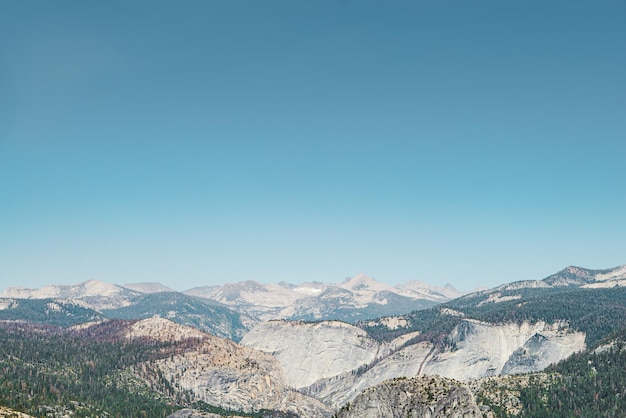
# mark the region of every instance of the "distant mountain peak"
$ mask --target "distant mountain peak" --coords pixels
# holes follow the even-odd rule
[[[359,272],[350,280],[353,281],[370,281],[374,280],[374,281],[376,280],[372,278],[364,273],[360,272]]]
[[[96,280],[89,280],[84,282],[68,285],[49,285],[36,289],[30,289],[18,287],[9,287],[2,292],[2,296],[9,297],[29,299],[62,298],[78,298],[88,296],[111,296],[125,291],[122,287]]]
[[[124,284],[123,287],[129,289],[139,292],[144,293],[153,293],[168,292],[172,292],[176,290],[169,288],[169,287],[157,282],[141,282],[139,283],[134,283]]]
[[[595,270],[574,266],[569,266],[554,274],[543,279],[544,282],[552,286],[579,286],[592,287],[596,286],[598,282],[609,283],[621,280],[626,279],[626,265],[607,269]]]
[[[365,274],[360,272],[356,274],[356,275],[352,277],[348,277],[344,280],[342,284],[350,284],[371,283],[378,283],[375,279],[370,277]]]
[[[52,298],[81,300],[85,305],[93,309],[107,309],[127,305],[130,298],[138,294],[137,292],[117,285],[95,280],[89,280],[83,282],[67,285],[48,285],[38,289],[28,289],[17,287],[11,287],[4,290],[0,296],[4,297],[20,299],[47,299]]]
[[[569,266],[554,274],[549,276],[542,280],[543,282],[548,284],[551,286],[580,286],[594,281],[593,272],[590,270],[575,266]]]

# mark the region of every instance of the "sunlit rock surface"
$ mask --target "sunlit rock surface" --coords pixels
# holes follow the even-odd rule
[[[197,341],[197,335],[191,332],[189,328],[161,319],[149,319],[135,324],[128,335],[151,337],[161,341],[168,341],[175,335],[184,335],[196,341],[187,348],[166,358],[143,363],[134,367],[134,372],[149,383],[158,387],[165,381],[178,390],[190,391],[196,399],[227,409],[251,412],[263,409],[291,412],[304,417],[327,417],[331,415],[331,410],[319,401],[292,390],[287,383],[279,362],[270,355],[241,345],[232,341],[205,334],[202,341]]]
[[[463,383],[450,379],[438,377],[419,377],[408,379],[397,379],[384,382],[365,391],[355,398],[353,402],[341,409],[337,415],[340,418],[377,418],[381,417],[396,418],[430,418],[439,417],[462,418],[482,418],[483,415],[477,405],[471,392]]]
[[[377,363],[364,371],[360,370],[345,372],[333,378],[319,381],[306,388],[305,392],[323,401],[332,407],[337,408],[352,400],[360,393],[370,387],[390,379],[400,377],[409,377],[419,375],[426,361],[432,353],[434,346],[427,342],[422,342],[404,348],[382,359]]]
[[[511,323],[497,325],[466,319],[451,333],[451,339],[455,345],[455,349],[435,354],[424,366],[423,374],[434,374],[462,380],[466,380],[508,373],[539,371],[549,365],[567,357],[575,352],[585,349],[584,333],[571,331],[563,324],[549,325],[543,322],[531,324],[527,322],[521,324]]]
[[[381,345],[367,336],[366,332],[359,328],[348,324],[336,321],[328,321],[317,323],[291,322],[284,321],[272,321],[255,326],[242,340],[241,344],[254,348],[261,351],[273,354],[281,364],[289,385],[298,388],[307,386],[322,378],[328,378],[371,362],[380,354]]]
[[[464,381],[503,374],[539,371],[585,348],[584,333],[570,331],[566,323],[547,324],[543,322],[533,323],[523,323],[491,324],[465,318],[453,331],[450,337],[451,346],[443,347],[424,341],[406,346],[396,343],[381,344],[369,338],[359,329],[347,324],[334,322],[310,323],[275,321],[258,326],[245,336],[242,343],[274,355],[279,361],[285,372],[289,384],[335,408],[353,400],[360,392],[389,379],[422,375],[437,375]],[[398,341],[408,341],[399,337]]]

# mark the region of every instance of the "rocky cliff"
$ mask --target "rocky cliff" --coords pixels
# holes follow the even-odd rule
[[[320,379],[332,377],[343,372],[355,369],[374,360],[381,350],[381,345],[367,336],[366,332],[352,325],[336,321],[329,321],[317,323],[292,322],[287,321],[272,321],[255,326],[242,340],[240,344],[274,355],[280,363],[285,374],[288,384],[297,388],[308,386]]]
[[[502,374],[538,371],[585,348],[584,333],[570,331],[565,323],[547,324],[543,322],[533,323],[522,323],[492,324],[464,318],[448,338],[449,345],[434,344],[428,341],[403,346],[399,343],[408,339],[400,337],[397,342],[379,343],[371,339],[360,329],[348,324],[336,322],[308,323],[275,321],[257,326],[241,340],[243,344],[274,355],[282,366],[289,384],[335,408],[353,400],[360,392],[389,379],[422,375],[437,375],[464,381]]]
[[[502,374],[538,371],[549,365],[567,357],[575,352],[585,349],[585,333],[570,331],[564,323],[548,324],[544,322],[530,323],[526,322],[522,323],[492,324],[464,318],[450,336],[454,349],[434,353],[424,366],[423,373],[440,375],[461,380],[466,380]]]
[[[364,390],[390,379],[401,377],[409,377],[420,375],[424,365],[433,352],[434,346],[428,342],[422,342],[404,348],[388,356],[378,360],[375,364],[365,365],[359,369],[344,372],[328,379],[321,379],[301,391],[323,401],[333,408],[338,408],[351,401]]]
[[[386,381],[365,391],[355,398],[354,401],[342,408],[337,415],[340,418],[377,418],[381,417],[396,418],[405,418],[409,417],[422,418],[447,417],[452,418],[482,418],[483,414],[476,403],[472,392],[462,383],[451,379],[432,377],[419,377],[408,379],[403,378]]]
[[[26,414],[13,410],[12,409],[0,406],[0,417],[13,418],[34,418],[30,415]]]
[[[175,341],[180,334],[197,341],[188,348],[161,359],[139,364],[133,368],[134,372],[148,383],[162,391],[188,391],[197,399],[226,409],[250,412],[265,409],[289,412],[308,417],[326,417],[331,415],[331,410],[321,402],[290,389],[280,365],[276,359],[272,356],[221,338],[211,336],[204,333],[200,341],[197,330],[179,325],[163,319],[147,319],[132,326],[127,333],[127,338],[151,337],[160,341]]]

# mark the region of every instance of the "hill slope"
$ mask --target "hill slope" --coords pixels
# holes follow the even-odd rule
[[[320,402],[288,389],[277,361],[272,357],[237,344],[161,318],[152,318],[141,321],[110,321],[67,329],[44,328],[22,323],[0,323],[0,367],[4,371],[0,376],[0,405],[38,416],[46,414],[53,416],[77,415],[82,416],[138,416],[165,417],[180,409],[191,408],[232,416],[226,409],[236,410],[240,416],[265,416],[287,416],[292,413],[318,417],[330,416],[330,411]]]
[[[126,319],[143,319],[155,317],[166,318],[183,325],[192,326],[205,331],[213,335],[231,339],[238,342],[254,320],[215,301],[189,296],[176,292],[161,292],[159,293],[142,294],[131,299],[128,306],[115,309],[103,310],[103,314],[109,318]]]

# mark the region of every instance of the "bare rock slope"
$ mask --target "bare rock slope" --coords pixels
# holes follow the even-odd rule
[[[440,346],[427,341],[404,345],[407,339],[402,337],[390,343],[379,343],[371,339],[359,328],[345,323],[333,322],[311,323],[275,321],[259,325],[244,337],[243,344],[273,355],[278,359],[285,373],[288,384],[324,402],[333,408],[337,408],[352,400],[361,392],[384,381],[398,377],[429,376],[437,375],[464,381],[503,374],[538,371],[585,348],[584,333],[569,330],[566,324],[526,323],[491,324],[464,318],[449,337],[452,346]]]
[[[183,339],[191,339],[197,342],[165,358],[138,364],[134,368],[135,373],[154,387],[162,387],[164,382],[170,382],[168,386],[192,393],[196,399],[227,409],[249,412],[265,409],[289,412],[308,417],[327,417],[331,415],[331,410],[319,401],[292,390],[287,383],[279,362],[270,355],[238,344],[232,341],[212,336],[189,327],[185,327],[161,318],[152,318],[137,322],[126,333],[126,338],[153,338],[160,341],[175,341]]]
[[[367,336],[366,332],[361,329],[346,323],[335,321],[328,321],[317,323],[311,323],[283,321],[271,321],[258,325],[245,335],[240,343],[271,354],[277,358],[282,367],[288,382],[291,386],[298,388],[307,386],[320,379],[332,377],[342,372],[352,370],[375,359],[381,349],[381,345]]]

